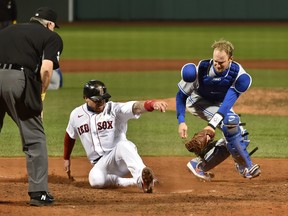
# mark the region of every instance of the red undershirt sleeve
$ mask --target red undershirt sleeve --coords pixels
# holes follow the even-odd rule
[[[66,131],[64,139],[64,158],[65,160],[69,160],[76,140],[71,138]]]

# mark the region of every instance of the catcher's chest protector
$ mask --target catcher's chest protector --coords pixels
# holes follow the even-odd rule
[[[233,62],[231,64],[229,69],[228,67],[228,71],[225,76],[218,76],[217,74],[214,76],[209,76],[209,73],[213,66],[213,60],[202,60],[198,68],[198,76],[199,88],[198,88],[200,95],[208,99],[215,101],[215,100],[220,102],[223,101],[226,94],[228,90],[233,84],[239,72],[240,68],[238,64]]]

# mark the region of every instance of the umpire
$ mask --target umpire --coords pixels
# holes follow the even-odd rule
[[[45,98],[45,94],[51,78],[53,69],[59,68],[59,57],[62,52],[63,46],[63,42],[61,38],[53,29],[58,28],[56,12],[47,7],[40,7],[35,13],[28,23],[12,25],[0,31],[0,128],[0,132],[3,126],[3,122],[6,112],[18,126],[22,142],[23,150],[26,156],[26,164],[28,176],[28,193],[30,197],[30,205],[36,206],[49,205],[53,203],[54,199],[48,189],[48,156],[46,144],[46,138],[41,117],[42,109],[42,102]]]

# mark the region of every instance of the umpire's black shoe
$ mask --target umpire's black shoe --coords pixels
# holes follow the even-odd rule
[[[54,201],[54,197],[52,195],[45,191],[40,191],[38,192],[29,192],[30,200],[29,204],[32,206],[44,206],[51,205]]]

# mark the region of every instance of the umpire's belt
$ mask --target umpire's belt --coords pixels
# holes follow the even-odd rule
[[[16,64],[6,64],[0,63],[0,69],[16,70],[24,71],[24,67],[20,65]]]

